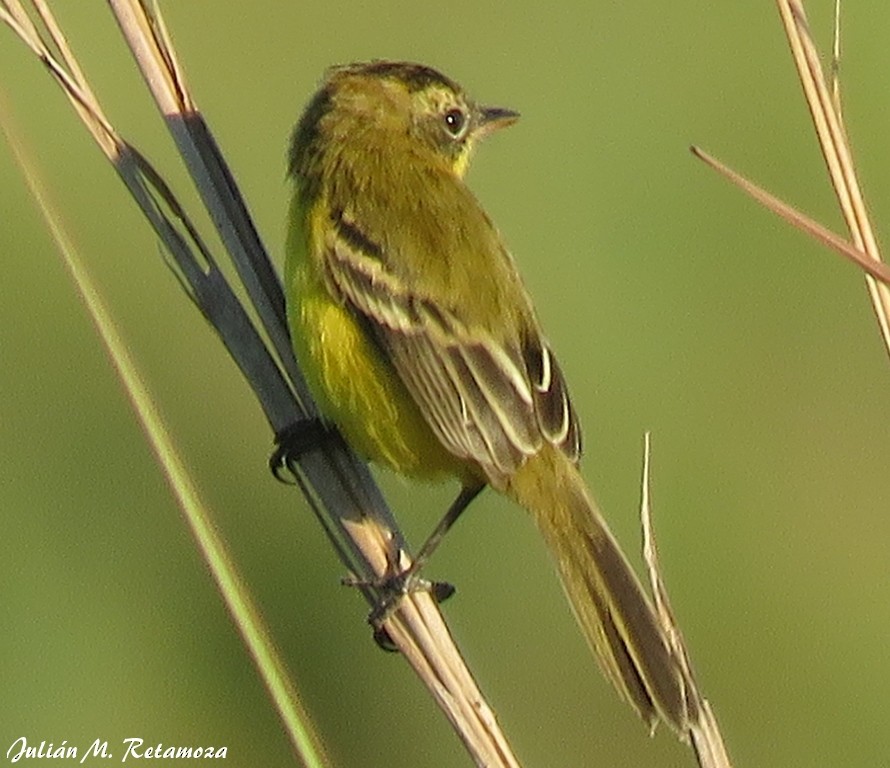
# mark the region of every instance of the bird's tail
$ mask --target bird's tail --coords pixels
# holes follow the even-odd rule
[[[661,717],[681,736],[688,731],[693,704],[688,699],[684,673],[669,648],[650,601],[599,511],[575,465],[556,448],[547,447],[526,462],[507,483],[506,494],[532,513],[556,562],[563,586],[581,629],[606,675],[651,729]]]

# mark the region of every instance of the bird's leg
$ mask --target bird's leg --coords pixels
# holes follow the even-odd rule
[[[424,583],[419,577],[419,572],[429,559],[444,537],[465,510],[484,488],[484,484],[463,487],[459,494],[426,540],[409,566],[385,579],[379,586],[381,594],[379,600],[369,616],[369,621],[375,629],[375,638],[380,638],[385,631],[381,626],[396,606],[401,597],[414,589],[421,587],[430,589],[438,602],[445,600],[455,592],[453,585],[443,582]],[[387,646],[378,639],[378,643],[383,647]]]
[[[447,533],[470,504],[484,488],[484,484],[464,487],[424,543],[410,565],[394,578],[403,583],[414,577],[424,566]]]
[[[269,459],[269,468],[275,478],[281,482],[289,484],[292,482],[281,473],[288,468],[288,461],[297,458],[314,449],[338,437],[338,432],[332,425],[318,417],[306,417],[292,423],[275,434],[275,447]]]

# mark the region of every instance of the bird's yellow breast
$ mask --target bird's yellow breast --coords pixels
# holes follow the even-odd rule
[[[335,424],[349,444],[364,458],[380,463],[400,473],[432,481],[454,475],[463,480],[475,475],[469,463],[451,454],[436,437],[392,365],[350,310],[331,294],[320,272],[317,259],[309,255],[313,237],[307,238],[301,228],[293,224],[289,235],[287,268],[288,320],[295,352],[323,416]]]

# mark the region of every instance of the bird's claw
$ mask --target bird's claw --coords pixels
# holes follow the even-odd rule
[[[410,568],[379,580],[371,581],[352,576],[344,578],[342,582],[345,586],[369,587],[378,592],[378,598],[368,616],[368,622],[373,629],[374,640],[381,649],[390,652],[398,652],[398,648],[384,625],[401,600],[409,593],[420,591],[426,591],[430,593],[437,604],[444,602],[456,592],[456,588],[448,582],[430,581],[421,577]]]
[[[270,471],[277,480],[286,484],[295,484],[290,476],[288,461],[296,459],[313,449],[317,448],[336,434],[336,430],[321,418],[315,417],[309,417],[293,422],[275,434],[274,441],[275,447],[270,456],[268,464]]]

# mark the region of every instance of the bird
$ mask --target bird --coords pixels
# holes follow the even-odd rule
[[[686,677],[648,597],[599,510],[579,470],[581,431],[565,380],[505,241],[465,181],[469,159],[481,139],[517,121],[517,111],[477,104],[459,84],[432,67],[412,62],[377,60],[331,67],[292,132],[287,171],[293,183],[284,277],[288,323],[294,349],[322,415],[362,457],[419,480],[458,479],[461,491],[411,567],[412,574],[476,495],[487,485],[529,511],[551,553],[576,620],[607,678],[651,730],[663,720],[682,738],[694,714]]]

